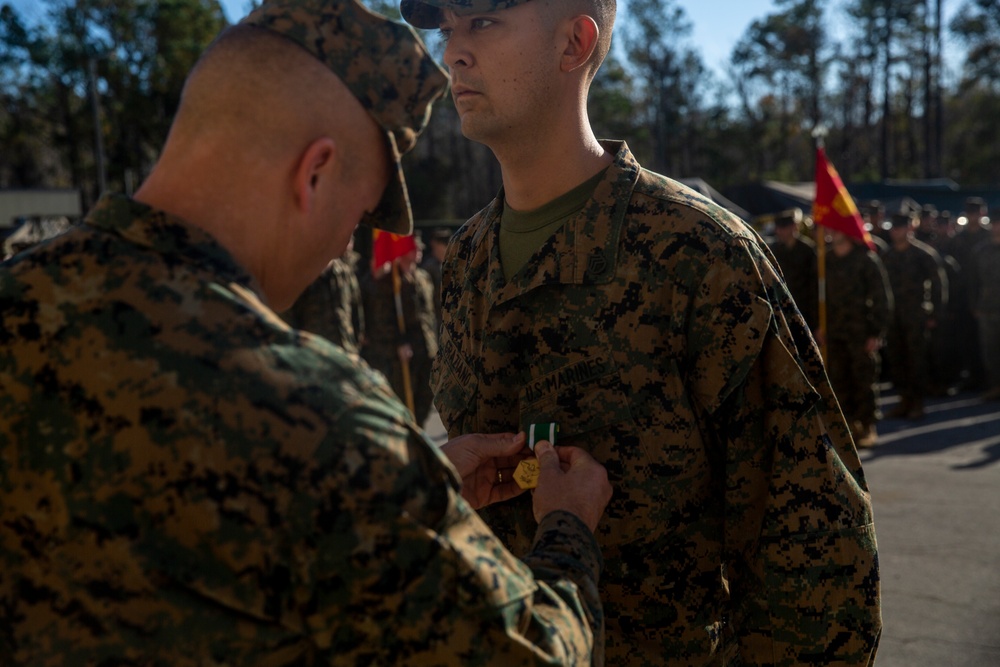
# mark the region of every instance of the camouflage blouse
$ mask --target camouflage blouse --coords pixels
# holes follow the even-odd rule
[[[104,199],[81,226],[0,266],[0,656],[4,665],[441,665],[585,664],[600,633],[601,608],[595,592],[600,556],[588,529],[569,513],[553,513],[544,519],[525,564],[513,558],[460,497],[456,472],[412,422],[380,378],[323,339],[289,329],[255,295],[253,281],[209,235],[173,217],[123,198]]]
[[[819,352],[760,238],[738,218],[676,182],[640,168],[625,144],[604,144],[616,157],[589,203],[550,238],[509,282],[499,264],[497,237],[503,193],[453,237],[443,266],[443,336],[432,379],[439,411],[450,433],[518,429],[536,422],[558,422],[560,444],[583,446],[606,466],[615,492],[597,533],[606,560],[600,587],[606,619],[606,658],[612,665],[862,665],[873,659],[881,630],[878,559],[870,498],[858,455],[825,373]],[[483,510],[483,517],[515,554],[527,554],[533,532],[530,502],[523,497]]]

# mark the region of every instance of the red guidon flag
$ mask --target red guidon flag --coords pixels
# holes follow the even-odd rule
[[[847,235],[864,241],[874,251],[875,246],[869,234],[865,229],[863,221],[854,201],[846,189],[836,170],[827,158],[824,149],[820,147],[817,151],[815,178],[816,180],[815,195],[813,203],[813,219],[816,224],[842,232]]]
[[[373,240],[373,265],[377,268],[407,254],[416,248],[416,243],[413,235],[399,235],[375,229]]]

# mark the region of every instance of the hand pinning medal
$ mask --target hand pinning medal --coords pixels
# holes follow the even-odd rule
[[[521,460],[514,472],[514,480],[521,489],[532,489],[537,487],[540,469],[536,458]],[[548,440],[554,447],[556,440],[556,434],[558,430],[558,423],[540,423],[538,424],[531,424],[528,430],[528,447],[533,451],[537,440]]]

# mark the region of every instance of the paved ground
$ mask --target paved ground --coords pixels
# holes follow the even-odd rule
[[[877,661],[878,667],[1000,667],[1000,403],[983,403],[971,394],[928,401],[926,418],[918,422],[886,420],[879,425],[880,444],[861,454],[873,499],[883,581],[883,635]],[[425,427],[438,444],[447,439],[439,418],[433,413]],[[897,399],[890,394],[883,399],[884,409],[889,410]]]
[[[970,394],[929,401],[926,418],[918,422],[885,419],[880,425],[880,445],[861,454],[872,493],[883,583],[883,636],[877,660],[878,667],[1000,667],[1000,403],[983,403]],[[884,403],[890,408],[896,398],[889,396]]]

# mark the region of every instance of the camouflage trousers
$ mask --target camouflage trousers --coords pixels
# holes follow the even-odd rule
[[[880,358],[877,352],[869,354],[864,348],[866,339],[829,339],[828,348],[827,369],[830,381],[845,416],[849,424],[859,421],[866,426],[874,424],[877,420],[877,405],[878,395],[877,384],[880,368]]]

